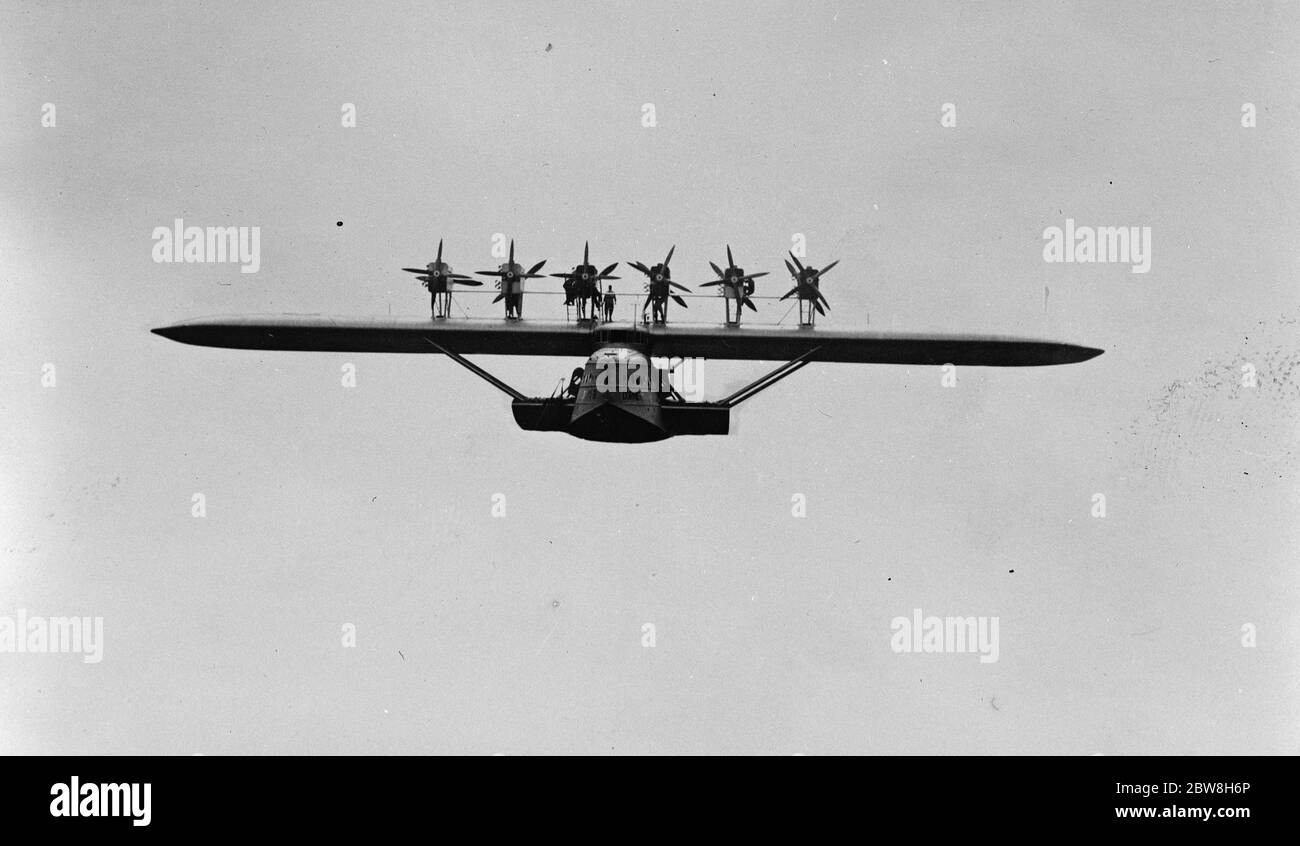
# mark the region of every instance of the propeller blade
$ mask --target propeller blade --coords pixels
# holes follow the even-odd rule
[[[450,274],[445,274],[450,278],[458,280],[471,280],[472,277],[461,274],[452,273]]]
[[[785,262],[784,262],[792,277],[799,276],[795,269],[787,259]]]
[[[514,262],[514,243],[513,238],[510,243],[509,261],[512,265]]]
[[[826,313],[821,304],[821,303],[814,301],[813,305],[817,312],[818,313],[824,316]]]
[[[500,271],[478,271],[476,274],[481,275],[499,277],[505,276],[505,273]]]
[[[553,273],[548,275],[552,277],[559,278],[570,279],[575,275],[571,273]]]
[[[675,295],[671,295],[672,299],[679,304],[682,308],[688,308],[687,303],[680,296],[673,294]]]
[[[669,280],[668,284],[672,287],[685,292],[690,292],[691,289],[685,286]]]
[[[749,308],[752,312],[757,312],[756,306],[754,304],[749,298],[746,298],[742,301],[744,306]]]
[[[436,261],[440,264],[442,260],[443,245],[443,241],[444,240],[440,239],[438,249]]]
[[[778,299],[782,300],[786,299],[798,292],[798,286],[796,286],[780,298]]]
[[[596,278],[597,281],[604,280],[619,280],[622,278],[617,276],[607,275],[602,274]]]
[[[726,275],[724,273],[717,265],[710,261],[709,263],[712,269],[716,272],[720,279]]]
[[[829,303],[819,290],[815,293],[817,293],[817,299],[822,304],[828,309],[830,308]]]
[[[404,271],[419,274],[423,274],[428,273],[428,268],[422,268],[418,269],[416,268],[400,268]]]
[[[731,246],[727,245],[727,252],[729,267],[733,268],[735,267],[734,260],[732,256]]]
[[[505,294],[501,293],[494,298],[492,302],[494,304],[504,299]]]
[[[804,266],[800,262],[791,250],[790,255],[793,260],[795,265],[801,272],[804,270]]]
[[[615,262],[607,267],[599,273],[599,278],[618,278],[616,277],[607,277],[613,270],[617,268],[619,262]]]
[[[537,278],[548,278],[543,274],[534,274],[531,273],[527,274],[523,274],[522,278],[536,279]]]
[[[627,263],[647,276],[651,275],[650,269],[642,263],[638,261],[632,261]]]
[[[769,272],[761,272],[753,274],[749,274],[741,278],[746,281],[747,281],[769,275]]]
[[[589,242],[584,242],[584,265],[589,264]]]
[[[716,286],[724,284],[724,280],[719,279],[704,283],[697,285],[702,288],[707,287]]]
[[[547,260],[542,260],[535,265],[528,271],[527,275],[531,275],[535,274],[545,265]]]
[[[463,277],[457,276],[452,278],[454,279],[464,286],[478,287],[483,285],[482,280],[475,280],[468,277]]]
[[[664,265],[666,269],[671,261],[671,259],[675,250],[675,244],[670,249],[664,262]]]
[[[825,274],[839,263],[839,260],[837,260],[818,271],[818,277]]]

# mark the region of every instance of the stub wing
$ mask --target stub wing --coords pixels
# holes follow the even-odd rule
[[[442,347],[461,355],[477,354],[585,357],[604,344],[632,343],[642,346],[650,356],[744,360],[830,362],[921,365],[1034,366],[1076,363],[1101,355],[1100,349],[1053,341],[991,335],[849,331],[796,328],[707,327],[686,325],[641,327],[619,324],[593,326],[559,322],[460,319],[434,322],[416,318],[342,318],[314,315],[206,318],[154,329],[154,333],[183,343],[214,347],[265,350],[439,354]]]

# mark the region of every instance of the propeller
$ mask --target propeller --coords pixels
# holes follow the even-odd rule
[[[440,238],[436,260],[424,268],[402,268],[403,271],[417,274],[417,279],[425,284],[442,279],[454,280],[468,286],[482,286],[482,281],[469,276],[452,272],[449,266],[442,261],[443,247],[443,240]]]
[[[596,282],[606,280],[618,280],[620,277],[610,275],[619,263],[615,262],[594,275],[586,272],[585,268],[592,267],[589,258],[589,241],[584,246],[584,258],[581,266],[568,273],[553,273],[549,276],[556,278],[561,278],[571,281],[589,281]]]
[[[779,299],[783,300],[798,293],[801,299],[810,300],[818,313],[824,316],[826,311],[822,308],[830,309],[829,303],[821,292],[819,286],[820,278],[838,264],[839,259],[819,270],[813,267],[804,267],[796,256],[791,252],[790,257],[794,264],[787,260],[785,264],[791,275],[796,281],[796,285]]]
[[[718,279],[699,285],[700,288],[729,284],[737,285],[737,294],[742,305],[755,312],[757,311],[748,293],[752,290],[752,280],[768,275],[768,271],[751,274],[743,274],[743,269],[736,266],[730,246],[727,245],[728,270],[725,272],[716,264],[710,261],[710,265],[717,275]]]
[[[546,264],[546,260],[541,260],[524,273],[519,271],[523,269],[515,263],[513,238],[510,243],[509,255],[505,270],[479,271],[475,273],[480,275],[497,277],[508,285],[502,287],[502,292],[494,298],[493,303],[501,301],[507,295],[509,283],[517,279],[546,278],[538,272]]]
[[[647,267],[644,263],[637,261],[628,262],[628,264],[649,277],[652,285],[656,283],[666,283],[669,289],[674,288],[681,291],[690,292],[690,288],[672,281],[671,276],[670,263],[675,250],[675,244],[669,251],[663,263],[651,268]],[[689,308],[684,299],[670,291],[669,296],[683,308]]]
[[[507,270],[478,271],[477,274],[481,275],[512,279],[517,278],[546,278],[538,271],[545,265],[547,260],[540,261],[526,272],[520,273],[515,271],[514,248],[514,243],[512,239],[510,247]]]

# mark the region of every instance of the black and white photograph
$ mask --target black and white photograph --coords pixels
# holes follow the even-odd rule
[[[0,755],[43,758],[688,756],[1265,757],[1300,753],[1300,284],[1300,5],[1282,2],[426,2],[46,2],[0,1],[0,408]],[[37,785],[52,818],[119,814],[148,825],[141,790],[110,803],[104,777],[63,768],[72,781]],[[1105,816],[1150,800],[1160,813],[1197,804],[1185,783],[1176,798],[1115,784],[1089,801]],[[1251,793],[1227,784],[1229,810],[1248,818]]]

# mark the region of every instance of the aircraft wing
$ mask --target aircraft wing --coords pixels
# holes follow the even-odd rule
[[[436,322],[420,318],[338,318],[316,315],[212,318],[190,321],[152,330],[156,334],[187,344],[238,349],[438,354],[445,349],[460,355],[476,354],[587,357],[602,343],[634,340],[645,346],[651,356],[776,361],[791,361],[803,357],[812,362],[988,366],[1028,366],[1076,363],[1098,356],[1103,350],[1060,342],[991,335],[844,331],[802,328],[764,328],[679,325],[631,328],[627,323],[593,327],[564,322],[528,321],[509,323],[496,319],[454,319]]]
[[[156,334],[187,344],[226,348],[295,351],[403,353],[441,353],[435,343],[460,355],[475,354],[588,357],[593,351],[590,328],[562,322],[530,321],[507,323],[501,320],[453,319],[435,322],[425,318],[346,318],[315,315],[220,317],[194,320],[152,330]]]
[[[937,365],[948,364],[974,366],[1029,366],[1075,363],[1101,355],[1102,350],[1060,342],[991,335],[857,331],[841,331],[805,328],[697,328],[680,325],[652,328],[649,333],[652,356],[787,361],[806,355],[809,362],[826,362]]]

